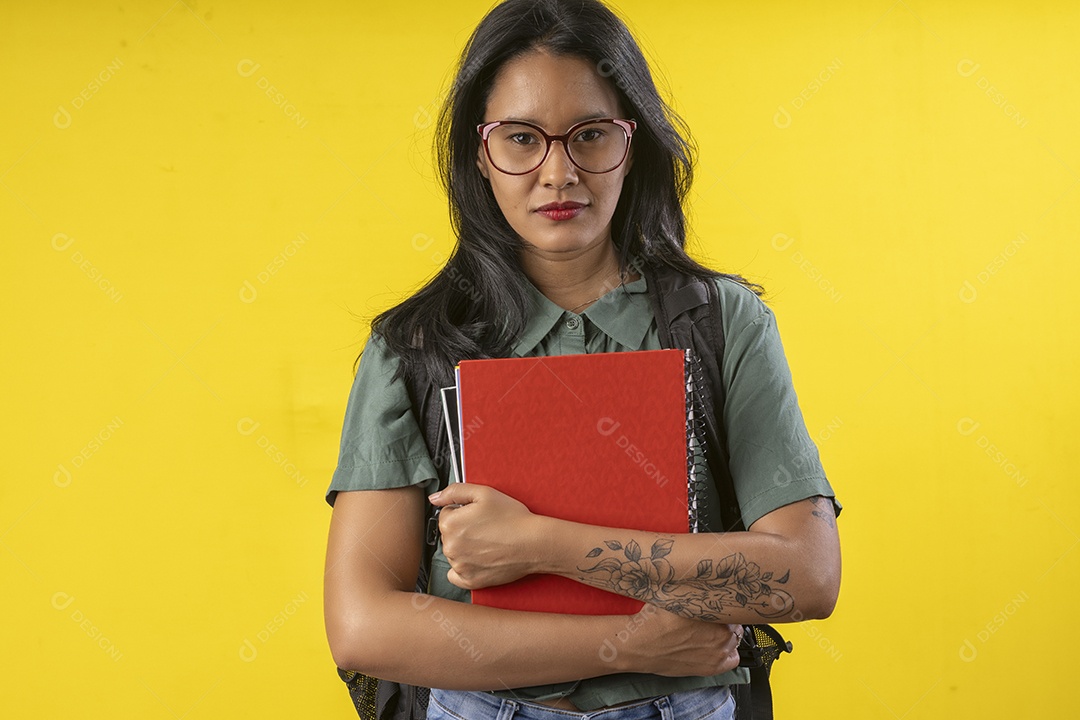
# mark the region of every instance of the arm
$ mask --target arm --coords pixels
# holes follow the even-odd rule
[[[635,616],[581,616],[516,612],[459,603],[414,592],[423,534],[423,496],[418,486],[386,490],[342,492],[337,495],[330,527],[325,573],[324,609],[327,633],[332,654],[337,666],[400,682],[451,689],[501,689],[559,682],[626,671],[671,675],[711,675],[732,669],[739,662],[732,628],[688,620],[666,612],[639,613]],[[626,641],[615,639],[630,623],[637,625]]]
[[[724,623],[786,622],[828,617],[836,602],[840,579],[839,543],[831,500],[819,496],[785,505],[763,516],[745,532],[727,533],[665,534],[585,525],[532,514],[522,504],[488,487],[457,485],[439,494],[431,500],[438,505],[461,504],[445,508],[440,515],[444,551],[452,567],[449,580],[467,589],[505,583],[530,573],[553,573],[639,600],[685,617]]]

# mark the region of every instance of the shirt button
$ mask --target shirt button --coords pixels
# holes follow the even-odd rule
[[[572,330],[576,329],[579,325],[580,321],[578,317],[573,316],[566,320],[566,327]]]

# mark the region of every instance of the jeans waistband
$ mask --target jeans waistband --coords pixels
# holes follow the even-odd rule
[[[729,720],[734,717],[735,703],[728,686],[720,686],[683,691],[608,708],[585,712],[578,712],[525,701],[502,698],[489,693],[468,691],[452,691],[432,689],[428,709],[428,720],[576,720],[580,719],[599,720]]]

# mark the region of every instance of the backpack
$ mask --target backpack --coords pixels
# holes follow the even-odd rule
[[[713,409],[725,406],[721,367],[725,343],[718,292],[713,280],[694,277],[665,266],[643,268],[662,347],[693,350],[700,369],[698,418],[704,418],[705,455],[720,497],[721,528],[727,532],[745,530],[728,465],[726,434]],[[772,662],[783,652],[791,652],[791,644],[769,625],[747,625],[740,651],[740,666],[749,668],[751,683],[730,686],[735,699],[737,720],[772,720],[772,702],[769,681]],[[354,671],[337,668],[339,677],[346,683],[360,720],[425,720],[430,689],[376,679]],[[429,378],[423,370],[406,382],[409,396],[442,487],[447,484],[452,471],[448,440],[444,431],[439,388],[453,383],[449,378]],[[415,591],[427,592],[428,574],[437,539],[437,519],[430,504],[427,508],[427,537]]]

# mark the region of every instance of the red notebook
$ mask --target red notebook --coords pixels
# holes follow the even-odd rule
[[[696,504],[691,493],[688,413],[692,386],[688,354],[680,349],[462,361],[458,368],[458,413],[462,436],[462,469],[464,481],[495,487],[525,504],[534,513],[601,526],[674,533],[688,533]],[[511,609],[578,614],[634,614],[644,603],[555,575],[531,575],[509,584],[472,591],[473,603]],[[593,562],[582,556],[583,565]]]

